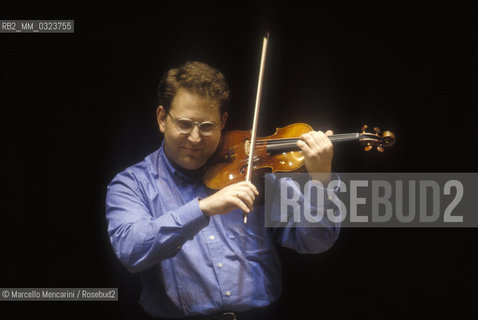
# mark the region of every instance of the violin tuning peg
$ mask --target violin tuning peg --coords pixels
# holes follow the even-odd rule
[[[369,127],[365,124],[364,124],[361,129],[362,132],[366,132],[364,131]]]
[[[364,149],[365,151],[369,151],[373,148],[372,147],[371,145],[367,145]]]
[[[374,130],[376,134],[379,134],[380,133],[380,129],[378,127],[374,127]]]
[[[378,146],[377,149],[377,151],[382,152],[384,152],[384,148],[382,146]]]

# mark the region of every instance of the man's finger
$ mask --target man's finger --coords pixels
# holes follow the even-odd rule
[[[251,207],[255,198],[251,191],[248,191],[251,193],[241,191],[239,192],[237,192],[236,197],[243,201],[248,207]]]
[[[250,210],[246,204],[240,199],[236,197],[235,197],[233,201],[236,206],[237,207],[243,211],[249,214]]]

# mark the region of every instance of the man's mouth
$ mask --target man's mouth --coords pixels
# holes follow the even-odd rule
[[[182,147],[188,151],[193,152],[194,152],[194,153],[202,151],[202,148],[196,148],[186,147]]]

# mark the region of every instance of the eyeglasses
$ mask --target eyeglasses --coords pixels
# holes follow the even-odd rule
[[[200,122],[193,121],[190,119],[184,118],[174,119],[168,111],[168,115],[170,116],[179,132],[183,134],[189,134],[197,124],[199,132],[202,136],[209,136],[213,134],[218,124],[210,121]]]

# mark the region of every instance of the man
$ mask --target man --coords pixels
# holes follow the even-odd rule
[[[280,262],[275,247],[275,242],[300,252],[315,253],[325,251],[333,245],[340,230],[336,227],[313,229],[288,228],[278,229],[264,228],[264,211],[262,206],[254,207],[254,200],[259,193],[255,186],[247,181],[234,184],[215,192],[206,188],[201,181],[204,165],[217,149],[228,115],[225,110],[229,97],[228,86],[221,72],[203,63],[190,62],[170,70],[163,76],[159,88],[159,105],[157,109],[157,121],[164,138],[162,146],[139,163],[118,174],[108,186],[106,214],[110,239],[117,257],[130,272],[139,272],[142,286],[140,303],[146,312],[154,317],[175,318],[210,316],[216,319],[247,319],[251,318],[266,319],[281,293]],[[306,168],[313,178],[326,182],[330,177],[333,149],[327,135],[321,132],[312,132],[302,136],[297,144],[304,154]],[[244,224],[242,218],[244,211],[249,217],[248,223]]]

